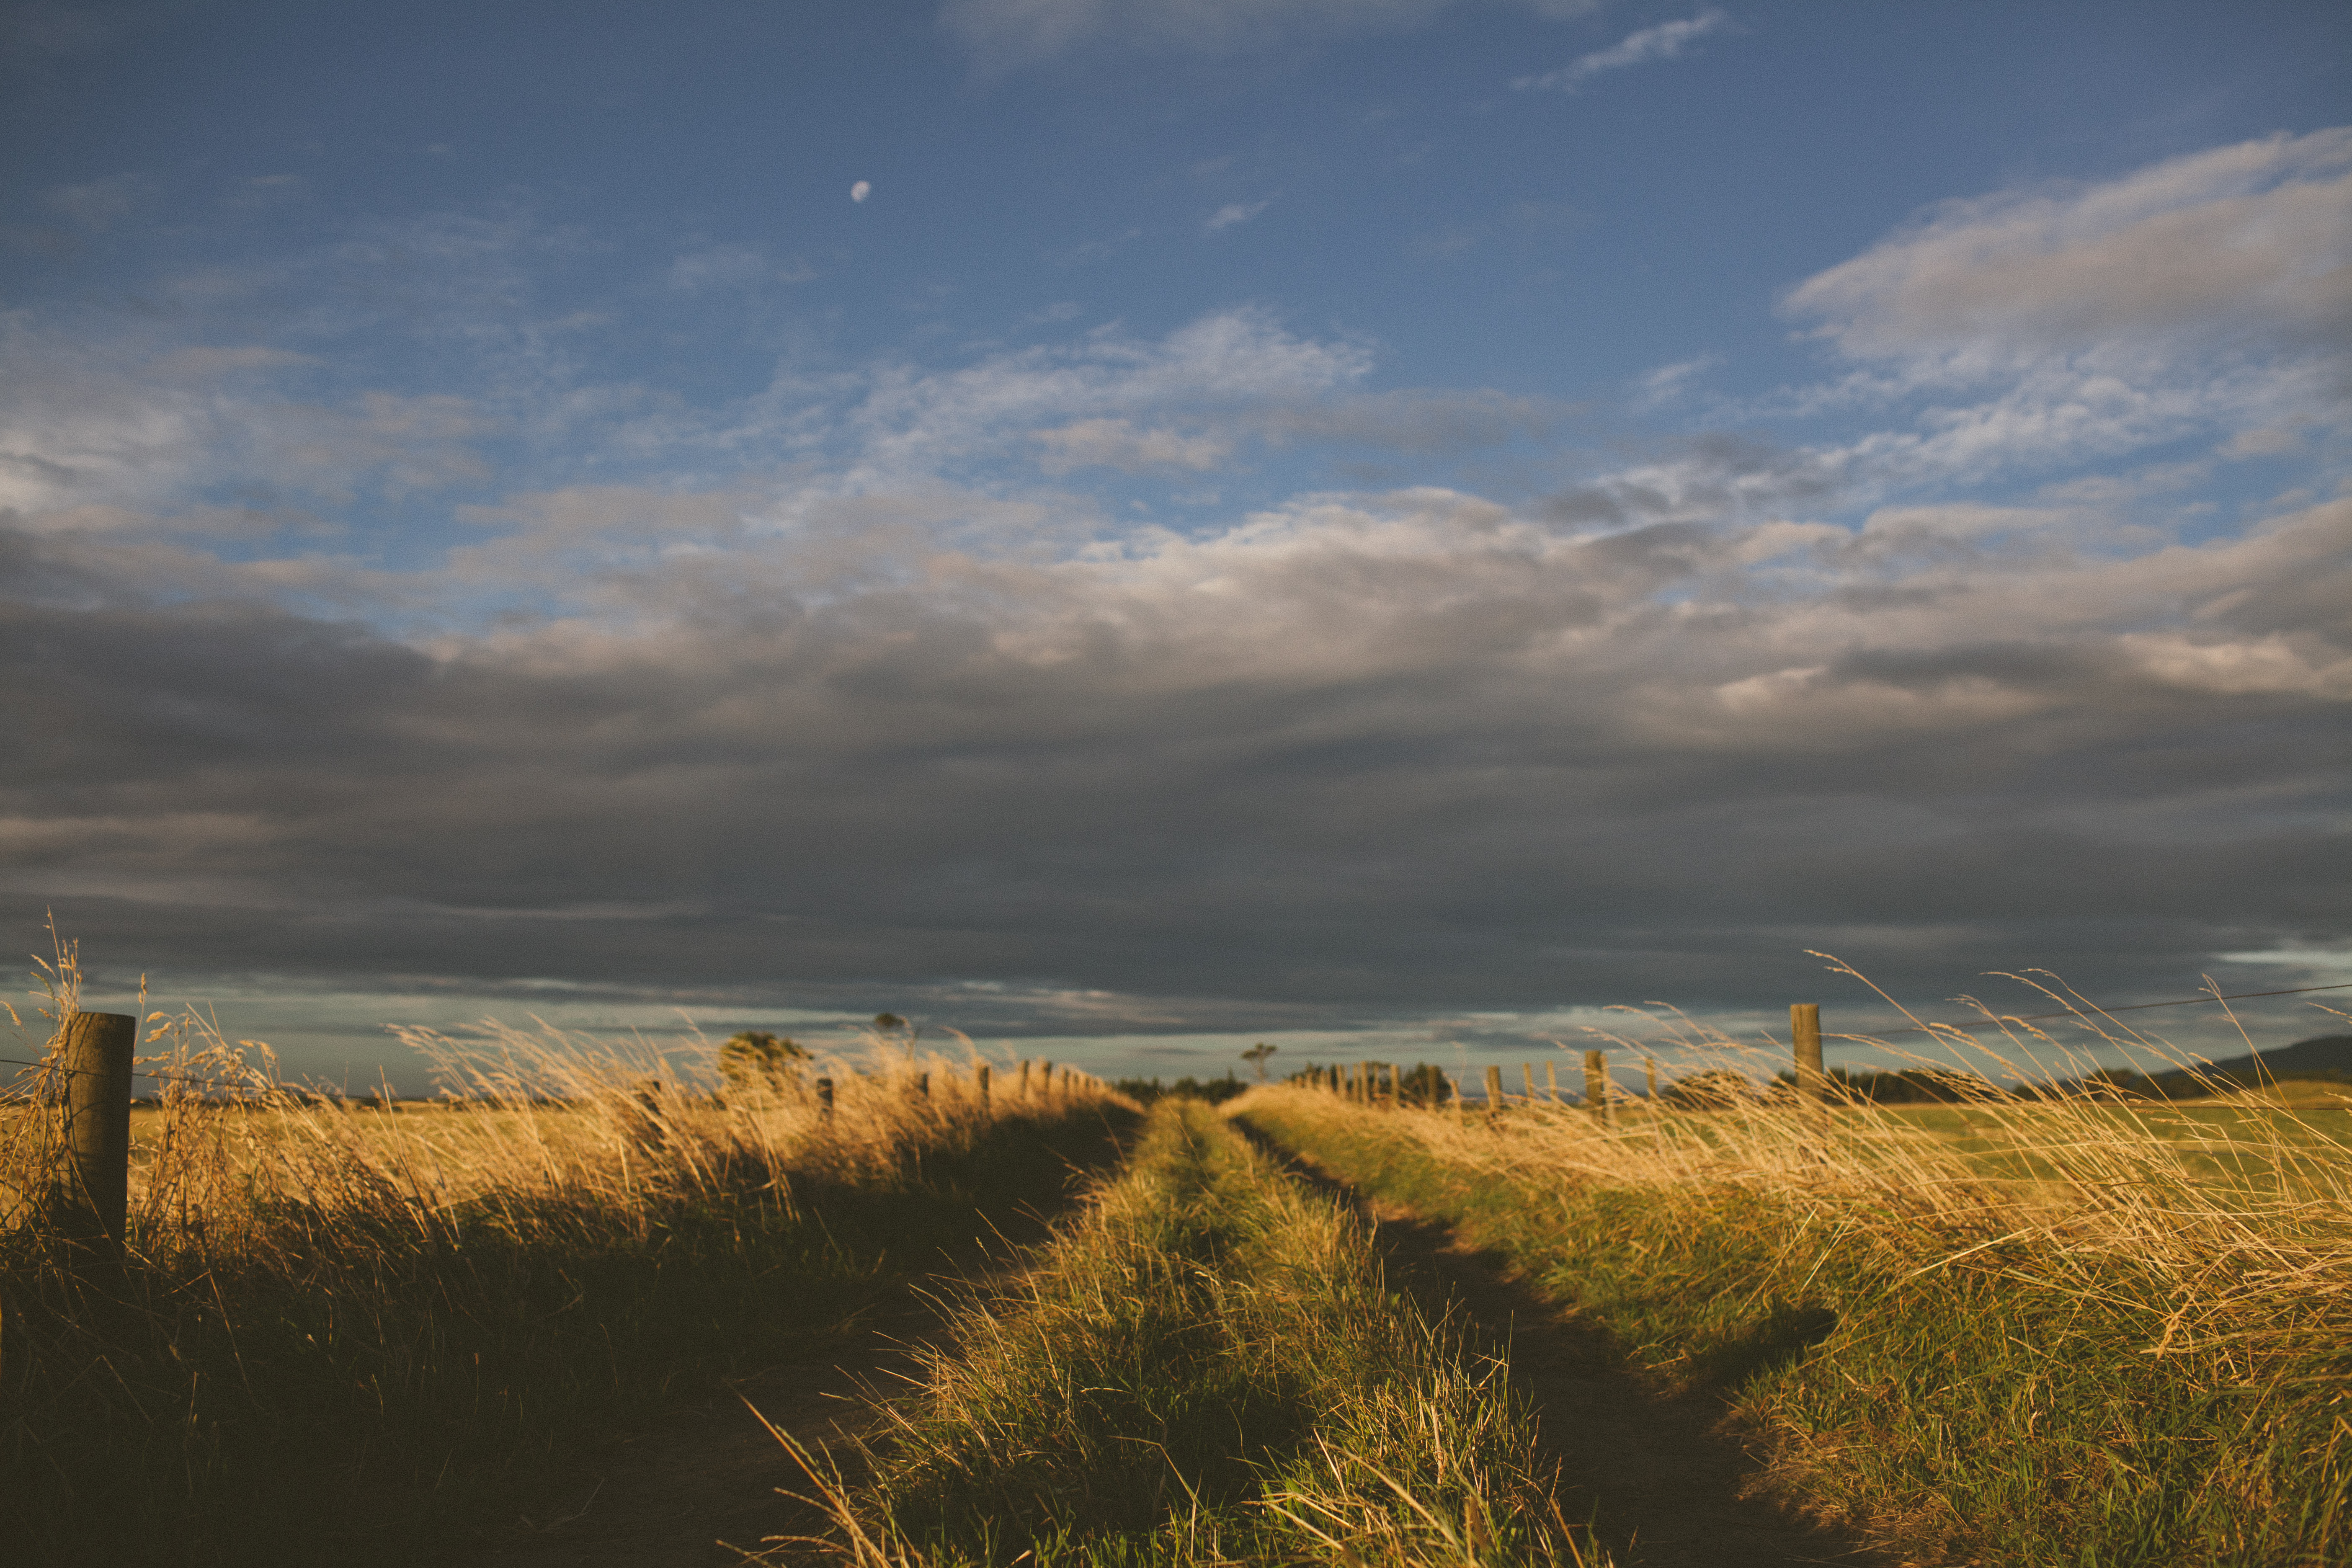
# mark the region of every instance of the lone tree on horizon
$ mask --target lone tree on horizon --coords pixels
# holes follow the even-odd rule
[[[1251,1061],[1255,1068],[1257,1080],[1264,1083],[1266,1075],[1265,1063],[1267,1058],[1278,1051],[1278,1047],[1260,1041],[1250,1049],[1240,1053],[1243,1059]]]
[[[722,1075],[730,1090],[748,1096],[781,1090],[796,1079],[800,1062],[809,1059],[811,1053],[793,1039],[764,1031],[744,1031],[730,1037],[720,1049],[719,1059]]]

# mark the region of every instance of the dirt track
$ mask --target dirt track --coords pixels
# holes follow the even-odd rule
[[[1414,1292],[1431,1310],[1467,1314],[1476,1333],[1508,1344],[1513,1382],[1538,1412],[1546,1446],[1560,1462],[1570,1517],[1591,1516],[1618,1568],[1892,1568],[1897,1560],[1868,1550],[1843,1531],[1805,1520],[1751,1495],[1761,1468],[1726,1424],[1724,1404],[1711,1395],[1664,1400],[1617,1364],[1600,1338],[1510,1278],[1502,1258],[1464,1246],[1450,1228],[1400,1209],[1364,1204],[1351,1189],[1307,1165],[1285,1160],[1295,1175],[1355,1206],[1372,1225],[1394,1284]],[[740,1384],[735,1394],[686,1410],[583,1461],[573,1482],[534,1516],[520,1518],[467,1561],[468,1568],[700,1568],[740,1563],[767,1538],[807,1532],[820,1519],[777,1490],[808,1491],[807,1479],[743,1401],[809,1448],[846,1455],[883,1421],[877,1405],[915,1394],[922,1348],[943,1342],[959,1277],[945,1275],[868,1316],[854,1342],[805,1363],[775,1368]]]
[[[1261,1141],[1259,1145],[1302,1180],[1349,1204],[1373,1226],[1394,1286],[1412,1291],[1433,1315],[1450,1310],[1467,1314],[1478,1333],[1507,1345],[1513,1384],[1537,1411],[1546,1448],[1561,1462],[1562,1503],[1573,1518],[1590,1517],[1619,1568],[1796,1568],[1822,1563],[1854,1568],[1893,1568],[1898,1561],[1871,1550],[1843,1530],[1804,1519],[1752,1494],[1762,1468],[1727,1423],[1725,1405],[1712,1394],[1664,1399],[1618,1365],[1601,1337],[1511,1278],[1506,1259],[1463,1244],[1451,1228],[1395,1206],[1366,1203],[1353,1189]]]

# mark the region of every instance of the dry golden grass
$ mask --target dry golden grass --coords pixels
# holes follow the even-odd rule
[[[1513,1098],[1495,1110],[1385,1110],[1297,1087],[1255,1091],[1236,1103],[1245,1121],[1370,1189],[1453,1218],[1617,1338],[1631,1360],[1670,1385],[1721,1388],[1769,1443],[1784,1483],[1812,1504],[1833,1507],[1926,1562],[1938,1551],[2001,1563],[2181,1562],[2260,1565],[2334,1563],[2352,1542],[2352,1156],[2340,1110],[2267,1091],[2184,1105],[2127,1101],[2094,1084],[2013,1096],[1956,1076],[1957,1105],[1808,1104],[1771,1080],[1789,1056],[1753,1050],[1666,1014],[1676,1048],[1754,1086],[1698,1108],[1624,1097],[1600,1117],[1585,1107]],[[2050,1031],[1991,1019],[1973,1044],[2063,1080],[2085,1065]],[[2089,1039],[2183,1066],[2159,1041],[2084,1008]]]
[[[729,1373],[811,1352],[909,1268],[987,1237],[1016,1209],[1055,1201],[1075,1166],[1113,1152],[1104,1119],[1124,1102],[1083,1076],[1002,1073],[984,1101],[971,1060],[919,1056],[880,1037],[753,1095],[719,1096],[710,1041],[600,1040],[544,1027],[410,1035],[452,1096],[438,1107],[357,1107],[281,1083],[266,1047],[224,1038],[207,1018],[152,1016],[141,1068],[167,1075],[160,1102],[140,1113],[126,1258],[94,1256],[55,1228],[50,1198],[64,1171],[53,1033],[37,1017],[13,1054],[43,1058],[0,1109],[0,1474],[28,1561],[115,1563],[424,1560],[506,1498],[544,1483],[565,1455]],[[49,973],[48,1026],[78,1001],[69,948]],[[834,1079],[830,1111],[816,1094],[817,1076]]]

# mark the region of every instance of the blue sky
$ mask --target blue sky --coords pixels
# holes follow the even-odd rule
[[[2352,658],[2345,428],[2352,268],[2352,21],[2316,5],[1653,5],[1559,0],[951,0],[944,5],[1,5],[0,582],[16,757],[0,769],[0,887],[26,947],[53,907],[108,988],[142,970],[318,1071],[409,1070],[379,1026],[550,1008],[583,1024],[779,1021],[814,1032],[885,1006],[1107,1067],[1212,1068],[1259,1036],[1333,1050],[1521,1055],[1650,996],[1746,1028],[1818,991],[1860,1028],[1882,1015],[1805,951],[1834,950],[1911,1000],[1986,989],[1983,972],[2045,964],[2112,1002],[2348,979],[2344,780]],[[2278,1003],[2255,1026],[2289,1039],[2330,1024]]]

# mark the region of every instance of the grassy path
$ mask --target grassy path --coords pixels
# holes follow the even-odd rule
[[[1347,1207],[1286,1176],[1202,1103],[1179,1100],[1157,1106],[1129,1166],[1078,1222],[1066,1226],[1014,1289],[967,1313],[954,1352],[932,1357],[929,1396],[899,1416],[862,1481],[835,1488],[833,1549],[861,1563],[908,1568],[1101,1568],[1251,1563],[1605,1564],[1559,1513],[1529,1418],[1509,1392],[1507,1369],[1386,1283],[1366,1228]]]
[[[1496,1120],[1355,1107],[1329,1095],[1276,1089],[1240,1102],[1248,1124],[1373,1196],[1442,1220],[1499,1258],[1627,1373],[1681,1400],[1713,1401],[1751,1436],[1773,1490],[1822,1510],[1906,1562],[2087,1568],[2187,1564],[2310,1568],[2344,1563],[2352,1545],[2352,1300],[2339,1204],[2325,1194],[2265,1206],[2233,1190],[2207,1204],[2189,1185],[2139,1179],[2130,1161],[2162,1171],[2162,1148],[2090,1144],[2116,1177],[2023,1194],[1921,1164],[1915,1183],[1894,1182],[1781,1117],[1603,1127],[1583,1113],[1519,1109]],[[1602,1538],[1625,1535],[1621,1500],[1603,1495]]]
[[[1896,1560],[1871,1551],[1849,1531],[1759,1495],[1764,1469],[1739,1433],[1727,1428],[1723,1402],[1707,1391],[1672,1395],[1628,1370],[1605,1333],[1564,1313],[1520,1275],[1508,1256],[1465,1240],[1453,1226],[1401,1204],[1370,1197],[1311,1164],[1280,1154],[1287,1168],[1362,1215],[1393,1280],[1433,1310],[1463,1312],[1489,1339],[1507,1342],[1510,1379],[1538,1422],[1543,1449],[1560,1466],[1560,1498],[1569,1517],[1593,1521],[1593,1533],[1622,1568],[1803,1568],[1827,1563],[1865,1566]]]

